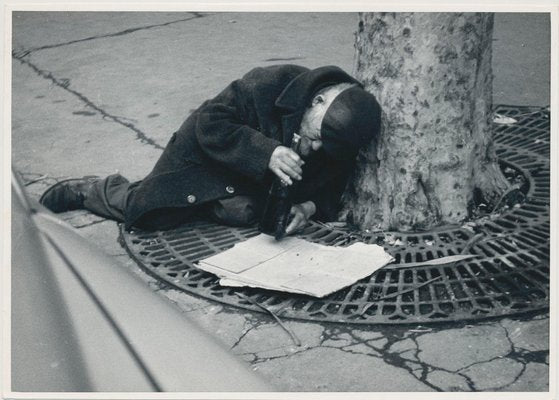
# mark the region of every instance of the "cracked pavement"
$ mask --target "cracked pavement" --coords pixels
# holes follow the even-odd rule
[[[15,169],[21,173],[29,193],[36,199],[51,184],[71,176],[104,175],[118,171],[132,180],[140,179],[150,171],[170,136],[193,109],[254,66],[293,61],[309,67],[336,64],[351,73],[353,61],[353,35],[357,19],[352,13],[328,14],[180,13],[48,13],[16,12],[13,20],[12,95],[12,159]],[[243,359],[281,391],[341,391],[364,392],[419,391],[549,391],[549,315],[542,313],[480,322],[414,326],[363,326],[283,320],[301,342],[299,347],[272,317],[218,304],[167,287],[141,271],[117,242],[117,224],[81,210],[58,215],[113,257],[124,268],[141,277],[152,288]],[[496,17],[494,48],[494,103],[549,105],[549,21],[541,14],[526,16],[503,14]]]

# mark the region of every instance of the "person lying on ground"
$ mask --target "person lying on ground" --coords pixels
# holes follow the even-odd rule
[[[298,65],[277,65],[253,69],[241,78],[232,82],[219,94],[196,109],[172,136],[152,171],[142,181],[130,182],[119,173],[103,178],[79,178],[62,181],[48,188],[39,201],[55,213],[78,209],[86,209],[100,216],[124,222],[126,229],[166,230],[195,219],[203,218],[234,226],[247,226],[259,221],[272,182],[276,176],[289,186],[297,181],[291,213],[293,218],[287,229],[288,234],[296,231],[305,225],[310,218],[325,221],[335,220],[340,207],[340,199],[360,148],[375,144],[380,127],[380,107],[374,96],[366,91],[358,81],[336,66],[326,66],[310,70]],[[301,136],[299,154],[289,148],[294,132]]]

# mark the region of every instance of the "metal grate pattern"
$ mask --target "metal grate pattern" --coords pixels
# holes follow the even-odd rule
[[[495,113],[516,119],[517,123],[494,126],[496,146],[501,166],[507,178],[519,185],[526,198],[520,205],[503,211],[496,217],[484,216],[462,226],[449,226],[422,233],[381,232],[367,233],[350,232],[313,223],[300,234],[301,238],[328,245],[347,245],[358,240],[381,245],[397,259],[395,263],[358,282],[323,299],[264,290],[220,287],[217,278],[194,267],[194,262],[231,247],[236,243],[259,234],[255,228],[231,228],[204,222],[192,223],[171,231],[149,232],[127,232],[121,228],[121,241],[135,261],[150,274],[173,287],[213,300],[259,312],[263,310],[236,293],[241,293],[282,317],[308,320],[373,324],[418,323],[479,319],[547,309],[549,300],[549,235],[550,225],[549,202],[550,177],[549,146],[549,109],[500,105],[496,108]],[[478,257],[451,264],[401,268],[402,263],[420,262],[463,253],[473,254]]]

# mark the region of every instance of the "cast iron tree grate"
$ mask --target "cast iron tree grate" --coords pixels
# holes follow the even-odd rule
[[[258,303],[281,317],[307,320],[372,324],[419,323],[481,319],[546,309],[549,301],[549,274],[550,225],[549,202],[550,176],[549,147],[549,109],[500,105],[496,108],[495,113],[517,120],[510,124],[495,124],[495,141],[501,167],[507,177],[524,195],[523,201],[513,207],[501,209],[499,213],[489,213],[461,226],[448,226],[420,233],[386,232],[357,233],[314,223],[301,232],[300,237],[322,244],[345,246],[358,240],[382,245],[397,261],[353,285],[321,299],[258,289],[221,287],[215,276],[196,269],[192,263],[231,247],[235,244],[258,234],[257,228],[230,228],[206,222],[188,224],[171,231],[149,232],[127,232],[121,227],[121,241],[134,260],[151,275],[175,288],[223,303],[259,312],[264,311],[253,303]],[[416,263],[463,253],[477,256],[454,264],[404,267],[403,263]]]

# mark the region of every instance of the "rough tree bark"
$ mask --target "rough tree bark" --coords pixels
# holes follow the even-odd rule
[[[498,166],[491,135],[492,72],[491,68],[493,17],[492,13],[361,13],[355,44],[356,48],[355,74],[377,98],[383,110],[383,125],[380,139],[359,155],[357,170],[344,195],[345,205],[342,216],[361,229],[408,230],[422,230],[446,223],[459,223],[467,217],[473,203],[474,195],[491,205],[507,190],[508,184]]]

